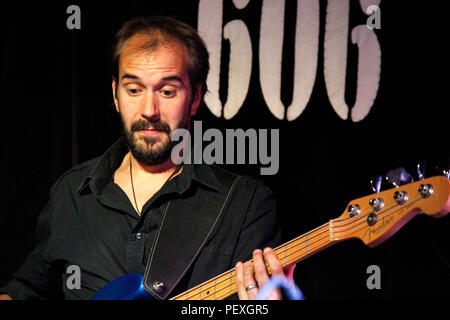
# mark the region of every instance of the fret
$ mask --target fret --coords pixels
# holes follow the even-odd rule
[[[333,241],[333,233],[332,224],[332,220],[330,220],[329,223],[329,228],[330,242]]]
[[[199,287],[195,287],[189,290],[190,291],[189,300],[199,300],[200,298],[200,292]]]
[[[217,300],[217,278],[215,278],[214,291],[214,300]]]
[[[285,251],[285,266],[287,266],[287,249],[288,245],[285,245],[284,248],[285,248],[284,253]]]
[[[275,249],[279,259],[281,260],[284,258],[285,266],[295,263],[299,261],[307,256],[312,254],[324,246],[328,245],[330,242],[328,239],[329,235],[326,233],[329,229],[328,224],[326,224],[313,230],[312,231],[297,238],[280,247]],[[316,245],[317,242],[320,245]]]
[[[229,285],[230,290],[229,295],[232,295],[232,282],[233,284],[232,279],[232,273],[230,273],[230,287]]]
[[[309,242],[308,244],[309,240],[309,234],[307,234],[306,237],[306,247],[307,255],[309,255]]]

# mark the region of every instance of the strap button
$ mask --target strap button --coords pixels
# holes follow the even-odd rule
[[[152,286],[155,291],[159,293],[163,291],[165,287],[164,283],[160,281],[156,280],[157,281],[153,281]]]

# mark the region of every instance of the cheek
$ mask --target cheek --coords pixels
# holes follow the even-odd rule
[[[168,108],[161,112],[161,116],[163,121],[167,122],[170,126],[172,130],[176,129],[182,125],[186,120],[189,115],[189,106],[181,106],[183,107],[175,108]]]
[[[123,93],[118,95],[118,112],[120,113],[122,120],[123,121],[129,126],[132,120],[133,121],[134,121],[138,114],[136,106],[136,102],[131,101],[128,99],[122,97],[124,97]]]
[[[133,112],[122,104],[119,104],[119,112],[121,120],[124,126],[129,129],[130,128],[133,121],[135,121],[135,116]]]

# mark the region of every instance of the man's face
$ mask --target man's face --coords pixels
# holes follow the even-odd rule
[[[169,159],[173,144],[170,138],[173,131],[178,128],[189,128],[190,116],[195,114],[200,103],[200,86],[191,104],[191,87],[187,70],[187,53],[185,48],[177,43],[162,44],[150,51],[142,49],[142,42],[146,40],[145,35],[135,35],[126,42],[121,53],[119,65],[119,78],[113,81],[113,92],[116,109],[121,114],[122,124],[130,150],[135,158],[146,165],[154,165],[163,163]]]

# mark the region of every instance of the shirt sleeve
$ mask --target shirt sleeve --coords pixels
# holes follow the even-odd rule
[[[262,182],[258,181],[248,209],[240,231],[239,237],[233,254],[232,263],[233,268],[238,261],[246,262],[252,258],[252,253],[256,248],[263,249],[266,247],[274,248],[281,244],[282,238],[281,229],[276,210],[276,203],[275,198],[271,190]],[[238,300],[238,295],[235,294],[227,298],[227,300]]]
[[[242,225],[239,237],[233,256],[233,265],[239,261],[246,261],[250,259],[253,251],[258,248],[261,249],[268,247],[274,248],[281,244],[282,237],[280,225],[276,211],[276,202],[272,191],[262,182],[258,181],[245,218]]]
[[[4,287],[0,288],[0,294],[7,294],[16,300],[54,299],[58,297],[58,289],[62,287],[58,283],[58,273],[55,264],[48,262],[44,257],[45,246],[50,236],[51,230],[51,217],[54,207],[53,205],[52,196],[50,196],[50,200],[40,214],[37,225],[36,238],[36,248],[26,258],[24,262],[17,272],[13,274],[12,278]],[[54,193],[51,190],[50,194]]]

